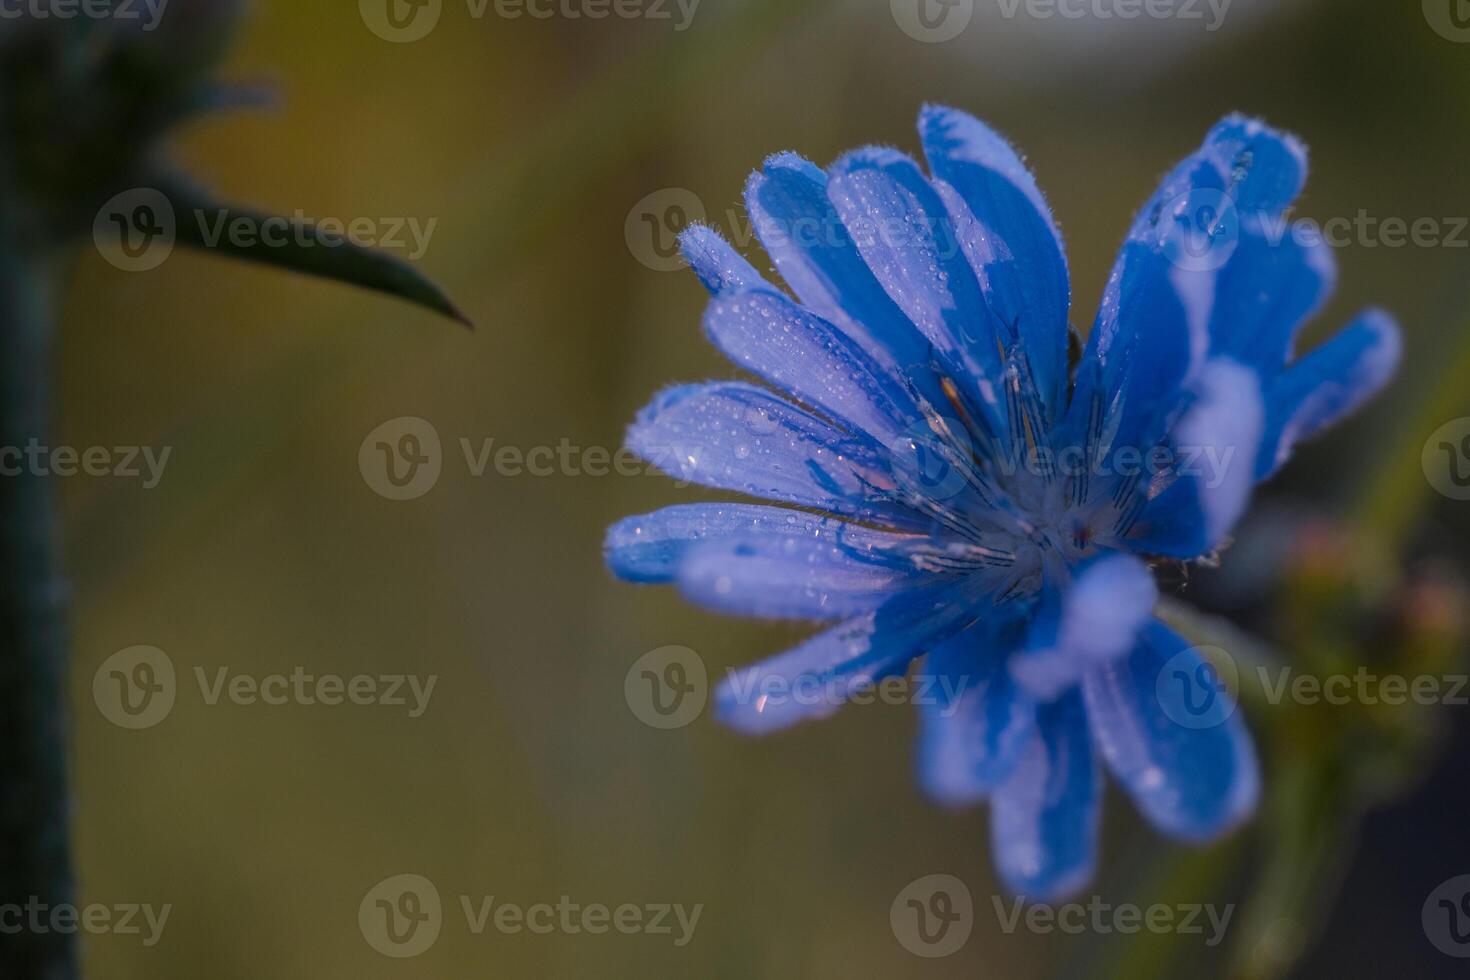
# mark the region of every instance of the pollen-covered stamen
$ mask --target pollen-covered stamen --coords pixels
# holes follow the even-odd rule
[[[1011,448],[1013,453],[1023,453],[1031,473],[1045,484],[1050,483],[1056,473],[1050,436],[1051,422],[1039,390],[1024,346],[1017,342],[1005,356],[1003,381],[1011,433]]]
[[[964,561],[988,564],[1025,553],[1033,557],[1022,564],[1037,569],[1054,561],[1062,567],[1090,553],[1102,532],[1076,505],[1089,499],[1091,470],[1110,433],[1108,407],[1098,385],[1086,385],[1087,396],[1094,401],[1085,432],[1073,434],[1085,443],[1062,457],[1054,418],[1038,387],[1026,348],[1017,340],[999,351],[1004,367],[995,387],[1002,395],[1000,429],[990,424],[991,415],[973,405],[968,390],[943,373],[937,374],[938,386],[949,402],[949,412],[942,414],[921,399],[917,401],[929,429],[896,452],[894,496],[974,549]],[[921,478],[911,481],[905,478],[912,473]]]
[[[1026,533],[1027,526],[1016,506],[988,470],[988,457],[996,441],[976,420],[959,388],[947,375],[937,378],[961,420],[948,418],[923,400],[917,401],[929,431],[910,437],[893,460],[897,499],[967,539],[977,541],[996,530],[1008,534]]]
[[[1099,450],[1102,440],[1106,415],[1103,392],[1099,382],[1100,370],[1097,360],[1090,360],[1079,370],[1073,389],[1073,399],[1082,398],[1087,412],[1080,445],[1070,458],[1065,505],[1070,509],[1083,505],[1089,501],[1092,488],[1092,475],[1098,469]],[[1071,410],[1076,411],[1079,404],[1074,402]]]
[[[979,542],[985,532],[964,515],[947,505],[945,501],[931,493],[927,493],[909,484],[913,477],[899,478],[893,486],[879,486],[865,477],[859,476],[858,480],[870,500],[895,502],[934,521],[937,526],[967,540]],[[895,462],[895,470],[909,464]],[[917,456],[918,447],[910,445],[911,451]]]
[[[981,461],[994,450],[995,439],[989,426],[971,406],[970,401],[936,361],[932,359],[928,366],[957,416],[963,432],[956,432],[950,420],[925,398],[906,375],[900,379],[904,389],[920,412],[933,440],[925,440],[922,448],[915,437],[903,454],[909,458],[897,462],[902,467],[913,466],[921,450],[934,451],[945,465],[954,468],[969,488],[979,497],[984,509],[998,516],[1010,510],[1004,494],[984,472]],[[919,499],[924,495],[917,493],[901,499],[928,514],[937,507],[933,501]],[[956,512],[955,520],[964,520]]]
[[[955,541],[939,545],[932,542],[916,545],[909,551],[909,557],[916,567],[922,570],[938,572],[967,572],[985,568],[993,569],[1014,567],[1017,562],[1017,556],[1013,551],[997,546]]]

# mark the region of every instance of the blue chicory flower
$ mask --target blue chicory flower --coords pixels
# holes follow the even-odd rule
[[[822,715],[927,653],[923,674],[943,696],[920,700],[919,780],[930,796],[952,806],[990,800],[994,861],[1013,892],[1050,901],[1084,886],[1094,872],[1104,764],[1158,830],[1182,841],[1210,841],[1248,817],[1258,801],[1259,768],[1247,730],[1199,651],[1157,618],[1153,565],[1207,557],[1223,546],[1257,483],[1275,473],[1296,444],[1356,409],[1391,378],[1401,350],[1397,326],[1373,310],[1305,357],[1294,356],[1294,336],[1334,289],[1333,255],[1284,217],[1305,182],[1306,155],[1299,141],[1243,117],[1226,117],[1165,180],[1130,228],[1084,350],[1069,326],[1070,281],[1061,237],[1033,178],[1008,142],[970,115],[931,105],[918,122],[930,173],[892,148],[859,148],[824,171],[792,153],[774,155],[749,181],[745,200],[756,233],[796,300],[771,283],[709,227],[689,228],[682,252],[714,297],[703,322],[708,338],[735,363],[772,386],[720,381],[668,389],[638,416],[629,446],[679,479],[775,504],[693,503],[618,522],[607,534],[606,559],[619,576],[640,583],[676,583],[689,599],[728,614],[835,621],[835,625],[784,654],[729,675],[714,696],[720,720],[743,733],[767,733]]]

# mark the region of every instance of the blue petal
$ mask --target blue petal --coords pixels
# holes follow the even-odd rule
[[[998,348],[1009,328],[999,322],[988,306],[975,273],[963,253],[943,202],[916,162],[896,151],[871,147],[850,153],[834,164],[828,188],[829,197],[856,242],[860,253],[887,293],[945,360],[961,369],[962,377],[951,378],[982,408],[997,403],[993,389],[1003,363]]]
[[[919,128],[926,156],[935,178],[954,189],[959,199],[947,202],[961,241],[981,280],[991,307],[1004,323],[1015,325],[1036,372],[1037,383],[1053,407],[1065,376],[1070,285],[1064,248],[1053,217],[1033,177],[1013,148],[996,132],[971,115],[932,104],[920,112]]]
[[[992,847],[997,868],[1010,890],[1033,901],[1048,902],[1060,900],[1082,888],[1092,877],[1096,860],[1102,789],[1100,775],[1088,734],[1087,723],[1080,693],[1076,691],[1038,709],[1037,728],[1013,773],[993,794],[991,822]]]
[[[996,616],[976,624],[934,648],[915,675],[915,691],[930,695],[919,703],[920,719],[917,770],[922,787],[934,801],[950,806],[961,806],[980,801],[1013,772],[1036,727],[1036,703],[1017,687],[1006,668],[1006,660],[1020,638],[1020,623]]]
[[[1272,129],[1260,121],[1233,114],[1220,121],[1210,131],[1199,149],[1174,167],[1137,216],[1130,230],[1130,239],[1158,241],[1162,217],[1173,202],[1196,191],[1221,190],[1239,214],[1262,217],[1278,215],[1291,205],[1304,188],[1307,172],[1307,156],[1305,148],[1295,136]]]
[[[1256,467],[1266,423],[1259,377],[1253,371],[1223,357],[1209,362],[1195,387],[1195,401],[1174,428],[1170,438],[1174,463],[1169,472],[1155,477],[1155,482],[1173,481],[1144,507],[1135,524],[1126,533],[1128,546],[1137,552],[1191,559],[1219,548],[1247,507],[1256,481]]]
[[[767,618],[846,619],[877,610],[896,594],[914,589],[943,587],[945,578],[920,569],[899,547],[913,539],[855,528],[850,536],[841,525],[835,533],[818,537],[770,536],[742,537],[702,543],[693,548],[678,570],[679,586],[688,599],[718,612]]]
[[[1101,754],[1142,813],[1163,833],[1188,841],[1208,841],[1236,826],[1253,812],[1259,795],[1259,770],[1253,746],[1231,696],[1197,652],[1179,635],[1160,622],[1150,623],[1134,651],[1126,659],[1096,668],[1084,678],[1083,687],[1092,733]]]
[[[1170,426],[1181,403],[1181,393],[1200,370],[1209,353],[1209,321],[1216,271],[1183,268],[1160,250],[1140,241],[1128,241],[1104,293],[1081,371],[1069,423],[1075,430],[1090,411],[1093,398],[1101,398],[1113,416],[1111,447],[1147,447],[1156,444]]]
[[[679,480],[776,501],[906,526],[921,526],[916,517],[891,501],[881,485],[886,478],[883,460],[826,422],[755,386],[733,382],[676,387],[663,392],[644,410],[628,432],[628,447]]]
[[[781,294],[762,290],[723,294],[712,301],[704,317],[704,327],[712,342],[736,364],[756,374],[801,401],[881,445],[892,441],[898,434],[917,423],[919,416],[909,396],[898,380],[832,324],[808,312]]]
[[[1051,702],[1078,683],[1085,672],[1093,666],[1113,660],[1131,650],[1143,625],[1149,620],[1159,595],[1149,566],[1136,557],[1120,553],[1106,553],[1078,569],[1075,577],[1063,593],[1055,590],[1043,601],[1028,630],[1024,648],[1010,663],[1010,673],[1031,697]]]
[[[1262,451],[1255,464],[1258,478],[1267,478],[1288,460],[1294,446],[1352,413],[1380,390],[1396,372],[1402,353],[1402,337],[1397,324],[1388,314],[1375,310],[1366,313],[1336,336],[1296,362],[1272,381],[1266,393],[1267,425]]]
[[[964,625],[968,616],[963,603],[937,598],[930,592],[914,603],[898,598],[883,609],[840,624],[775,657],[733,672],[717,688],[714,699],[716,716],[723,723],[745,734],[760,735],[782,730],[800,722],[831,716],[853,695],[888,677],[902,674],[910,662],[932,644],[940,641]]]
[[[1285,221],[1273,229],[1248,220],[1242,224],[1240,238],[1227,264],[1219,272],[1210,327],[1211,354],[1227,356],[1253,367],[1268,379],[1281,371],[1292,352],[1299,328],[1320,310],[1335,288],[1337,273],[1333,250],[1322,241],[1301,244]]]
[[[1103,391],[1120,395],[1122,417],[1117,438],[1121,445],[1152,447],[1172,421],[1173,395],[1193,382],[1210,354],[1213,335],[1227,336],[1240,325],[1215,322],[1212,313],[1228,259],[1233,259],[1239,235],[1280,214],[1299,194],[1306,177],[1306,152],[1296,138],[1276,132],[1256,121],[1232,115],[1213,127],[1201,148],[1174,168],[1137,216],[1111,274],[1085,356],[1102,363]],[[1224,297],[1228,305],[1247,294],[1250,272],[1243,268],[1241,283]],[[1081,404],[1084,412],[1093,393],[1079,390]],[[1199,255],[1190,248],[1194,243],[1203,247]]]
[[[840,328],[877,360],[912,379],[926,398],[938,405],[942,396],[932,380],[930,344],[878,283],[828,197],[828,177],[824,171],[793,153],[773,155],[747,182],[745,200],[756,234],[786,282],[809,311]]]
[[[703,225],[692,225],[680,234],[679,241],[681,252],[707,289],[714,294],[746,288],[771,287],[752,265],[742,256],[715,230]]]
[[[893,547],[915,539],[910,536],[899,536],[795,509],[749,504],[714,503],[670,506],[652,514],[624,519],[610,528],[605,539],[605,558],[613,573],[626,580],[646,584],[668,583],[674,581],[680,564],[695,546],[703,542],[760,537],[779,538],[802,538],[834,543],[840,539],[857,548]]]

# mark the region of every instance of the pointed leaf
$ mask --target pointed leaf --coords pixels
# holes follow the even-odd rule
[[[387,252],[356,243],[342,233],[324,231],[318,222],[269,214],[212,200],[209,194],[176,176],[154,182],[175,210],[178,244],[224,256],[273,266],[310,276],[337,281],[394,296],[451,318],[473,329],[473,325],[439,288],[412,265]],[[275,228],[283,222],[289,229],[286,235],[261,233],[267,221]],[[230,234],[228,230],[243,220],[252,232],[247,235]]]

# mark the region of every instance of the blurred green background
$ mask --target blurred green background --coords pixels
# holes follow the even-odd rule
[[[277,86],[276,109],[214,117],[187,133],[178,155],[225,197],[315,217],[438,220],[418,267],[442,283],[479,326],[473,334],[389,299],[180,250],[149,274],[122,273],[89,251],[77,266],[66,302],[59,443],[173,447],[161,486],[106,479],[65,481],[67,551],[76,586],[74,690],[78,852],[84,901],[173,904],[161,944],[110,934],[84,940],[91,978],[673,977],[1096,977],[1120,937],[1004,934],[993,910],[985,813],[946,814],[920,800],[909,771],[914,718],[907,708],[868,706],[764,742],[743,741],[705,719],[671,732],[643,725],[624,700],[624,675],[644,652],[672,644],[694,648],[714,675],[792,643],[805,629],[716,619],[673,594],[614,583],[600,561],[602,530],[616,518],[703,495],[649,477],[470,474],[458,443],[617,448],[630,417],[664,383],[732,375],[698,334],[705,295],[691,274],[649,269],[625,233],[635,206],[660,190],[687,189],[728,232],[746,175],[768,152],[793,148],[821,162],[870,141],[917,151],[912,121],[922,101],[953,103],[990,121],[1025,151],[1068,239],[1077,325],[1085,329],[1131,212],[1220,115],[1241,109],[1303,136],[1315,164],[1301,216],[1466,216],[1470,47],[1433,32],[1418,4],[1365,0],[1234,0],[1222,23],[1005,18],[986,0],[958,39],[928,45],[900,31],[888,3],[847,0],[703,0],[688,31],[669,21],[475,18],[456,0],[425,39],[391,44],[368,29],[355,3],[255,3],[226,74]],[[1266,497],[1329,509],[1349,505],[1366,474],[1388,464],[1415,468],[1423,438],[1404,446],[1399,428],[1465,333],[1470,248],[1355,245],[1338,249],[1342,286],[1308,343],[1371,303],[1394,310],[1407,329],[1408,355],[1399,383],[1368,412],[1306,451]],[[1369,824],[1363,858],[1302,976],[1350,976],[1371,952],[1374,975],[1459,976],[1419,928],[1419,905],[1439,881],[1470,870],[1463,763],[1449,750],[1426,788]],[[694,941],[677,949],[669,936],[470,934],[457,903],[462,893],[512,902],[704,903]],[[193,671],[438,675],[424,716],[389,707],[205,704]],[[889,904],[910,881],[933,872],[959,876],[976,898],[975,934],[959,954],[929,961],[906,952],[889,927]],[[415,960],[381,957],[358,929],[358,903],[380,880],[407,872],[431,878],[447,906],[440,940]],[[180,676],[177,706],[156,728],[125,732],[95,708],[92,675],[110,654],[141,643],[166,650]],[[359,473],[358,448],[373,428],[400,415],[428,419],[444,441],[444,472],[430,494],[403,503],[377,496]],[[1099,896],[1148,905],[1151,868],[1175,856],[1114,793],[1107,806]],[[1443,553],[1465,552],[1466,511],[1428,490],[1424,539]],[[1184,971],[1209,976],[1223,957],[1185,937]]]

